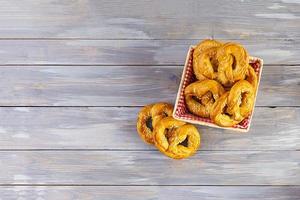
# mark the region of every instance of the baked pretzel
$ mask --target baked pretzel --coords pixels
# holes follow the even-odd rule
[[[214,40],[205,40],[201,42],[195,47],[195,49],[193,55],[193,68],[195,75],[198,80],[211,79],[215,79],[217,75],[218,61],[216,58],[217,49],[222,45],[222,43],[218,41]]]
[[[256,92],[258,81],[258,79],[256,73],[252,66],[249,65],[248,69],[248,73],[245,80],[247,80],[253,87]]]
[[[212,107],[210,117],[215,123],[219,125],[228,127],[236,125],[240,122],[251,113],[254,103],[254,98],[255,94],[253,86],[249,82],[245,80],[241,80],[236,83],[232,87],[229,92],[227,92],[220,97],[215,103]]]
[[[196,152],[200,145],[200,136],[198,130],[192,125],[184,123],[186,122],[179,121],[171,117],[167,117],[162,119],[154,129],[154,139],[155,145],[161,152],[167,156],[175,159],[179,159],[186,158],[192,155]]]
[[[198,81],[191,84],[186,87],[184,91],[185,98],[186,104],[190,112],[191,112],[196,115],[203,117],[209,117],[209,114],[211,110],[211,108],[217,99],[225,92],[224,89],[221,84],[214,80],[205,80],[201,81]]]
[[[171,116],[173,111],[173,106],[167,103],[158,103],[154,104],[151,104],[146,106],[142,108],[138,115],[137,124],[137,131],[140,136],[145,142],[150,144],[154,144],[153,137],[153,130],[159,121],[163,118],[169,116]]]
[[[217,72],[218,70],[218,61],[216,58],[217,50],[218,48],[217,47],[214,47],[207,49],[200,53],[198,57],[196,58],[195,59],[193,63],[193,70],[195,75],[198,80],[211,79],[216,79],[218,74]]]
[[[218,67],[218,80],[225,86],[230,86],[235,82],[239,80],[244,79],[248,71],[249,61],[249,57],[247,51],[240,45],[236,43],[226,43],[218,49],[217,53]]]
[[[233,85],[229,92],[228,99],[227,108],[227,112],[232,115],[232,117],[236,120],[240,121],[242,120],[250,114],[254,105],[254,103],[255,91],[253,87],[248,81],[244,80],[239,81]]]
[[[231,127],[239,123],[240,122],[239,120],[235,120],[230,114],[228,114],[227,110],[228,98],[229,92],[226,92],[218,99],[217,100],[212,107],[210,115],[210,117],[217,125],[227,127]]]

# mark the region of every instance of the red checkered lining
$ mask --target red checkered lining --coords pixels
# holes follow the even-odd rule
[[[189,112],[186,106],[185,102],[184,93],[184,89],[190,84],[196,81],[196,79],[193,72],[193,48],[190,48],[190,49],[188,53],[188,61],[185,66],[183,72],[183,79],[181,85],[179,89],[179,95],[176,100],[176,105],[174,113],[174,117],[181,120],[186,121],[193,122],[197,124],[218,126],[210,119],[197,116]],[[258,79],[260,79],[259,75],[262,67],[262,64],[260,59],[251,57],[250,59],[250,63],[249,63],[254,69],[257,75],[258,75]],[[249,128],[252,115],[252,113],[250,116],[246,118],[241,122],[233,127],[231,128],[237,129],[244,130]]]

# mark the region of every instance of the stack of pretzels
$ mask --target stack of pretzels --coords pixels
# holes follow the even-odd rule
[[[157,103],[148,105],[142,108],[138,115],[137,126],[137,130],[140,136],[146,143],[154,145],[158,150],[167,156],[175,159],[179,159],[186,158],[192,155],[196,152],[200,145],[200,135],[196,127],[190,124],[177,120],[172,117],[173,106],[167,103]]]
[[[236,43],[224,43],[214,40],[204,40],[195,47],[193,54],[193,70],[197,81],[192,83],[185,88],[184,93],[186,105],[190,112],[198,116],[211,119],[215,123],[220,126],[231,127],[239,123],[250,115],[253,108],[256,92],[258,79],[254,70],[249,64],[249,56],[244,47]]]

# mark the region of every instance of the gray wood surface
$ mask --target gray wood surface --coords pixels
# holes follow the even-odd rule
[[[296,200],[300,199],[300,47],[300,0],[259,0],[255,1],[241,0],[185,0],[139,0],[72,0],[58,1],[54,0],[36,1],[0,0],[0,193],[0,199],[159,199],[257,199]],[[152,147],[143,143],[138,136],[135,129],[136,115],[142,105],[159,101],[174,102],[188,47],[205,38],[214,38],[234,41],[243,44],[251,55],[263,58],[265,65],[251,129],[246,135],[204,127],[198,127],[202,134],[202,149],[191,159],[176,161],[163,156]]]
[[[189,46],[197,44],[200,40],[110,40],[84,40],[80,39],[72,40],[55,40],[36,39],[32,40],[0,40],[1,51],[0,52],[0,63],[12,65],[23,64],[49,65],[53,64],[57,65],[61,64],[72,65],[182,65],[184,64]],[[300,44],[299,40],[286,40],[280,39],[256,40],[233,40],[244,45],[252,56],[256,56],[264,59],[264,64],[300,64],[300,57],[298,56],[300,52]]]
[[[226,187],[220,186],[143,186],[64,186],[29,186],[9,187],[0,187],[0,192],[2,197],[7,200],[24,199],[32,200],[41,199],[53,199],[76,200],[81,200],[83,199],[88,200],[97,199],[106,200],[117,199],[122,200],[135,199],[139,200],[140,198],[147,200],[159,199],[166,200],[170,199],[177,200],[182,200],[188,196],[188,200],[220,200],[266,200],[298,200],[300,193],[300,186],[266,186],[262,187],[254,186],[241,186],[237,187],[227,186]]]
[[[300,181],[299,176],[300,170],[299,166],[300,162],[300,151],[199,151],[195,156],[183,161],[172,159],[162,155],[157,151],[45,151],[19,151],[12,152],[0,151],[0,157],[1,161],[0,182],[4,184],[75,184],[88,185],[92,184],[103,185],[279,185],[291,185],[300,186]]]
[[[117,108],[113,107],[103,108],[83,108],[27,107],[5,108],[0,109],[1,122],[0,120],[0,150],[29,149],[33,149],[37,150],[42,149],[73,149],[122,150],[156,150],[152,146],[144,144],[136,132],[136,122],[137,114],[140,108]],[[255,110],[252,126],[249,133],[239,133],[201,126],[197,127],[202,134],[202,139],[201,150],[300,150],[300,136],[299,132],[300,122],[300,108],[282,107],[274,108],[258,107]],[[273,131],[269,131],[271,126]]]
[[[0,67],[0,74],[2,74],[0,81],[1,88],[0,101],[0,106],[142,106],[146,104],[161,101],[175,102],[182,71],[182,66],[50,66],[26,67],[22,66],[14,67]],[[300,106],[300,66],[265,66],[260,87],[256,105],[261,106]]]
[[[79,1],[65,0],[63,3],[51,0],[43,1],[36,1],[32,0],[24,1],[9,1],[1,0],[0,17],[0,37],[7,38],[81,38],[97,38],[114,39],[118,38],[147,39],[159,38],[174,39],[183,39],[205,37],[213,35],[217,37],[224,37],[233,39],[242,38],[261,38],[265,39],[272,38],[294,39],[299,38],[300,6],[298,1],[288,0],[280,1],[276,0],[268,1],[261,0],[257,1],[219,0],[214,1],[206,0],[201,1],[193,0],[182,1],[180,0],[166,0],[162,4],[160,0],[139,0],[141,1],[129,0],[125,1],[119,0],[101,0]]]

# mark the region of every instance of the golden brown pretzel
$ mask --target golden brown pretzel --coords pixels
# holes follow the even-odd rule
[[[217,71],[218,64],[218,60],[216,58],[217,49],[222,45],[222,43],[218,41],[214,40],[205,40],[201,42],[195,47],[195,49],[193,55],[193,68],[195,75],[198,80],[211,79],[215,79],[217,75],[216,71]]]
[[[212,107],[210,115],[210,117],[217,125],[227,127],[231,127],[239,123],[241,121],[233,119],[231,115],[227,113],[227,109],[228,99],[229,92],[226,92],[216,101]]]
[[[153,130],[154,128],[161,119],[168,116],[171,116],[173,111],[173,106],[167,103],[158,103],[154,104],[151,104],[146,106],[142,108],[138,115],[137,124],[137,131],[142,139],[147,143],[152,144],[154,144],[153,137]]]
[[[230,86],[235,82],[239,80],[244,79],[248,71],[249,61],[249,57],[247,51],[240,45],[236,43],[226,43],[218,49],[217,53],[218,67],[218,79],[222,84],[226,86]]]
[[[213,121],[220,126],[224,126],[228,127],[236,125],[240,122],[250,114],[253,108],[254,104],[254,98],[255,94],[253,86],[249,82],[245,80],[241,80],[236,83],[232,87],[229,92],[227,92],[220,97],[215,103],[212,107],[211,111],[210,116]]]
[[[227,112],[232,115],[233,119],[241,121],[242,120],[250,114],[252,110],[254,103],[255,91],[253,87],[248,81],[245,80],[241,80],[239,81],[233,85],[229,92],[228,99],[227,108]]]
[[[193,63],[193,70],[195,75],[198,80],[209,79],[216,79],[218,74],[217,72],[218,70],[218,60],[216,59],[217,47],[214,47],[207,49],[200,53],[198,57],[196,58],[195,59]]]
[[[224,89],[221,84],[220,85],[217,81],[211,80],[204,80],[202,81],[198,81],[191,84],[186,87],[184,92],[186,103],[187,106],[190,112],[199,116],[204,117],[209,117],[209,114],[211,110],[211,108],[217,99],[225,92]]]
[[[178,159],[186,158],[192,155],[196,152],[200,145],[200,136],[198,130],[192,125],[186,124],[185,122],[179,121],[171,117],[167,117],[162,119],[154,129],[154,138],[155,146],[164,154],[171,158]]]

